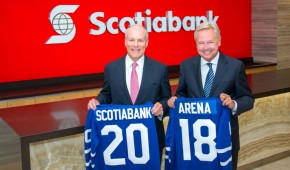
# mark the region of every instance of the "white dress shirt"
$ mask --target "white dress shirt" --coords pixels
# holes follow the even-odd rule
[[[201,62],[200,60],[201,64],[200,63],[201,67],[201,72],[202,82],[203,88],[204,88],[206,77],[209,70],[208,64],[207,66],[208,61],[207,61],[201,57]],[[212,63],[212,67],[214,75],[215,75],[218,62],[219,57],[219,53],[218,51],[217,56],[209,63]]]

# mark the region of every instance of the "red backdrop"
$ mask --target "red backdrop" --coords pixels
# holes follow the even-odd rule
[[[213,13],[213,17],[218,16],[217,22],[221,30],[222,40],[221,50],[226,54],[238,58],[247,58],[251,57],[251,0],[238,0],[234,1],[228,0],[161,0],[157,1],[147,0],[125,0],[121,1],[107,0],[31,0],[27,1],[19,0],[5,0],[0,6],[1,25],[0,30],[0,83],[39,79],[51,78],[75,75],[81,75],[97,73],[102,73],[106,63],[122,56],[126,53],[124,45],[124,34],[119,30],[119,34],[112,34],[106,30],[102,35],[94,35],[90,34],[90,29],[99,30],[98,26],[90,21],[90,16],[94,13],[103,11],[104,17],[97,19],[105,23],[110,17],[117,17],[119,22],[124,17],[134,18],[136,12],[141,12],[143,17],[151,17],[152,22],[157,17],[166,17],[166,11],[172,11],[173,15],[182,19],[186,16],[206,16],[207,11],[211,10]],[[193,34],[194,30],[186,31],[182,28],[176,32],[157,32],[153,30],[149,34],[149,45],[146,52],[147,55],[160,61],[170,66],[177,65],[184,59],[196,54],[195,45]],[[46,44],[49,38],[53,36],[59,35],[53,28],[49,19],[52,11],[57,5],[79,5],[74,12],[67,13],[72,19],[76,32],[72,40],[66,43],[52,44]],[[118,30],[118,24],[114,22],[113,28]],[[147,10],[151,10],[150,16],[144,13]],[[159,22],[158,26],[162,26]]]

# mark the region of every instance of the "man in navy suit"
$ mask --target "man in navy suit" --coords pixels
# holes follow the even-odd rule
[[[148,31],[142,26],[137,24],[128,28],[125,33],[125,44],[127,51],[127,55],[106,65],[104,72],[104,83],[103,88],[96,99],[91,99],[88,104],[88,108],[95,109],[98,104],[122,104],[126,105],[141,104],[148,102],[152,102],[154,105],[151,112],[155,115],[156,129],[158,137],[160,156],[161,157],[163,149],[165,145],[165,134],[162,119],[164,116],[168,115],[168,107],[167,102],[171,95],[171,90],[169,82],[167,66],[144,55],[146,49],[148,45]],[[135,102],[132,101],[130,96],[131,92],[130,83],[132,68],[132,63],[137,62],[136,70],[138,78],[139,91]]]
[[[220,98],[223,105],[231,109],[231,119],[232,145],[232,157],[233,169],[237,169],[238,151],[240,149],[239,136],[239,132],[238,115],[253,108],[254,100],[251,90],[248,85],[247,78],[244,66],[241,61],[225,55],[219,51],[219,47],[221,44],[221,40],[220,31],[217,25],[213,23],[208,23],[206,22],[199,25],[196,29],[194,34],[197,50],[199,55],[187,59],[181,63],[180,68],[179,84],[176,92],[176,96],[171,97],[168,101],[169,107],[174,107],[174,103],[175,99],[180,97],[193,98],[202,98],[206,97],[204,93],[204,87],[209,67],[207,63],[211,63],[214,75],[214,77],[209,95],[208,97],[213,97]]]

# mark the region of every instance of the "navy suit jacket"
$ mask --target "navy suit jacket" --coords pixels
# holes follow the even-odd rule
[[[231,115],[231,120],[232,138],[233,150],[239,150],[240,145],[239,142],[239,132],[238,115],[253,108],[254,100],[251,90],[248,85],[247,77],[245,71],[243,63],[239,60],[224,55],[220,52],[219,60],[218,63],[210,94],[210,97],[220,98],[219,97],[221,93],[225,93],[231,96],[232,99],[236,101],[238,106],[237,111],[235,115]],[[201,69],[200,64],[201,56],[194,56],[182,62],[180,66],[180,74],[179,83],[176,94],[177,97],[196,98],[205,98],[203,90],[201,75]]]
[[[169,82],[168,74],[168,70],[167,66],[146,56],[145,55],[144,63],[142,79],[141,84],[137,98],[134,104],[143,104],[147,102],[152,102],[153,104],[157,102],[161,103],[163,107],[163,116],[167,116],[169,108],[168,109],[167,101],[171,96],[171,90]],[[126,83],[125,56],[106,65],[104,72],[104,83],[103,88],[97,98],[98,101],[102,104],[118,104],[131,105],[133,104],[131,100],[130,95]],[[165,135],[164,131],[163,122],[156,117],[155,116],[156,128],[157,132],[159,141],[159,147],[163,148],[165,144]]]

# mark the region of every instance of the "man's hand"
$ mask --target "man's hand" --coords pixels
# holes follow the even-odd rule
[[[176,96],[172,96],[167,102],[167,103],[170,108],[174,108],[175,107],[174,102],[177,98]]]
[[[151,110],[154,116],[161,116],[163,113],[163,107],[161,103],[160,102],[156,102],[153,107],[152,110]]]
[[[230,95],[223,93],[221,93],[220,96],[220,100],[222,101],[222,105],[225,106],[226,106],[232,110],[235,106],[235,102],[231,99]]]
[[[96,105],[97,105],[101,104],[95,99],[91,99],[88,104],[88,111],[90,109],[95,110],[96,109]]]

